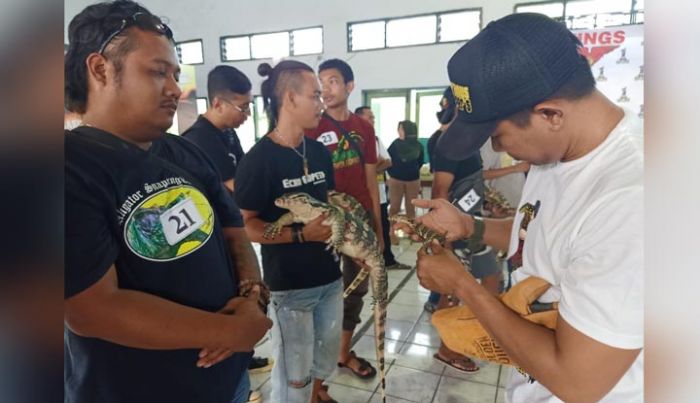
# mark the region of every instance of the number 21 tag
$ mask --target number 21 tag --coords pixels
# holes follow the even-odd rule
[[[197,230],[204,222],[202,217],[191,198],[188,198],[178,203],[163,213],[159,218],[168,244],[172,246],[176,244]]]

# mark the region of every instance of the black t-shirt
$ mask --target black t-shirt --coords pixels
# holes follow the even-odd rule
[[[420,148],[419,156],[415,159],[407,160],[402,160],[398,154],[397,147],[397,142],[404,140],[396,139],[387,150],[392,161],[392,165],[386,170],[392,178],[403,181],[413,181],[419,179],[420,175],[420,169],[423,163],[424,157],[423,147],[419,142],[418,144]]]
[[[233,129],[221,130],[216,127],[204,116],[200,115],[194,124],[182,134],[183,137],[193,142],[203,150],[215,165],[221,177],[222,181],[226,181],[235,177],[237,167],[244,155],[239,139],[236,133]]]
[[[221,309],[227,301],[238,294],[238,283],[230,254],[221,228],[243,226],[241,215],[226,192],[209,159],[195,146],[177,136],[165,135],[145,150],[98,129],[81,127],[65,134],[65,298],[69,298],[88,288],[102,278],[111,265],[115,265],[120,288],[141,291],[184,305],[212,312]],[[64,336],[65,350],[65,402],[144,402],[167,401],[231,402],[237,383],[247,368],[251,353],[238,354],[208,369],[196,368],[198,349],[152,350],[132,348],[95,338],[82,337],[66,328]]]
[[[471,156],[464,160],[459,161],[451,160],[445,157],[438,152],[434,152],[431,164],[434,172],[448,172],[454,175],[453,185],[458,181],[482,169],[482,165],[483,165],[481,156],[479,152],[473,153]]]
[[[236,185],[235,199],[240,208],[259,212],[257,217],[266,222],[274,222],[288,211],[274,205],[274,199],[287,193],[304,192],[321,201],[327,201],[327,191],[335,188],[333,167],[330,154],[324,145],[319,142],[305,138],[309,175],[304,177],[302,158],[289,148],[278,145],[265,136],[247,153],[239,166],[235,181]],[[323,243],[319,242],[308,242],[304,243],[262,244],[261,249],[265,281],[273,291],[309,288],[328,284],[338,279],[341,275],[339,265]],[[301,145],[297,150],[304,153]]]
[[[428,158],[430,166],[430,171],[434,173],[434,161],[435,157],[434,155],[437,142],[443,131],[439,129],[432,134],[427,143]]]

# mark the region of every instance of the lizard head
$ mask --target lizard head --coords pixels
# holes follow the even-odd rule
[[[286,209],[296,213],[300,213],[304,210],[325,206],[325,203],[319,201],[306,193],[300,192],[289,193],[279,197],[275,200],[275,206]]]

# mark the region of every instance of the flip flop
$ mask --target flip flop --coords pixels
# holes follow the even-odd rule
[[[337,401],[331,398],[329,400],[325,400],[321,398],[321,397],[317,395],[317,400],[316,398],[317,403],[338,403]],[[326,385],[321,385],[321,389],[327,392],[329,387]]]
[[[449,360],[443,358],[437,353],[433,355],[433,358],[450,367],[462,373],[468,374],[472,374],[477,373],[480,369],[477,364],[467,357],[463,357]],[[474,370],[467,369],[467,365],[459,364],[466,361],[470,362],[473,366]]]
[[[350,351],[350,356],[345,363],[338,362],[337,365],[341,368],[346,368],[350,370],[354,375],[361,379],[368,379],[373,378],[376,374],[376,369],[366,360],[357,356],[354,351]],[[358,370],[355,370],[347,365],[347,362],[354,358],[361,364]],[[370,371],[365,374],[362,373],[368,370]]]

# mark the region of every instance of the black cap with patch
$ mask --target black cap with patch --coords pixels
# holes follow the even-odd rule
[[[510,15],[490,23],[477,35],[458,50],[448,62],[448,72],[458,111],[458,115],[437,143],[437,150],[449,159],[462,160],[478,150],[493,132],[499,121],[521,110],[531,107],[544,100],[562,86],[582,64],[588,65],[587,60],[577,52],[581,42],[563,25],[542,14],[524,13]]]

